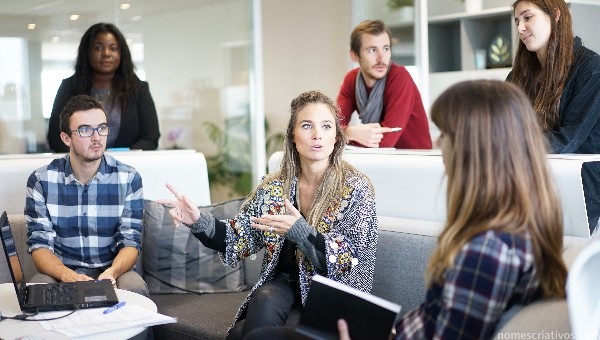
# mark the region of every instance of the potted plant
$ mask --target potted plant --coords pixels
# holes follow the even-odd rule
[[[388,8],[393,11],[396,10],[406,7],[413,7],[414,5],[414,0],[388,0],[387,3]]]
[[[216,196],[218,192],[225,199],[243,197],[249,194],[252,189],[252,177],[251,154],[249,137],[250,125],[250,116],[246,115],[228,119],[225,123],[225,128],[211,122],[202,123],[210,139],[217,146],[217,153],[213,155],[207,155],[206,158],[209,181],[211,185],[211,196]],[[265,119],[266,146],[267,158],[274,152],[282,149],[284,134],[279,132],[269,136],[269,126]],[[220,199],[213,199],[214,202]]]

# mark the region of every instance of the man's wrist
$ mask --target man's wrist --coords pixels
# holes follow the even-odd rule
[[[354,131],[353,127],[349,126],[347,126],[345,130],[346,137],[347,143],[348,144],[350,144],[350,142],[354,142],[355,140],[353,133]]]
[[[73,281],[72,278],[73,276],[76,272],[68,267],[64,265],[63,264],[60,276],[54,279],[60,280],[58,281],[63,282],[69,282]]]

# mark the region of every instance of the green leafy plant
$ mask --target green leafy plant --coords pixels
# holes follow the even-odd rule
[[[388,8],[391,10],[395,10],[399,9],[403,7],[410,7],[414,6],[414,0],[388,0],[387,3]]]
[[[206,156],[208,174],[211,185],[219,185],[230,188],[237,197],[242,197],[248,195],[252,189],[252,177],[250,131],[250,116],[247,114],[239,117],[228,119],[225,123],[225,129],[212,122],[203,122],[202,124],[206,131],[210,140],[216,145],[217,151],[216,155]],[[266,140],[266,146],[267,156],[282,148],[284,135],[280,132],[269,136]],[[269,126],[265,120],[265,131],[268,135]]]
[[[489,51],[489,56],[492,66],[497,67],[509,67],[511,64],[511,55],[510,46],[506,39],[501,35],[500,35],[495,38],[490,46]]]
[[[267,160],[274,152],[283,150],[283,145],[285,137],[285,134],[280,132],[269,135],[270,127],[267,120],[265,120],[265,134],[267,135],[266,142],[266,146]]]
[[[248,130],[243,134],[227,134],[225,130],[216,124],[211,122],[204,122],[203,126],[207,132],[209,139],[216,145],[217,153],[206,157],[209,181],[211,185],[222,185],[231,188],[234,193],[244,196],[250,192],[251,188],[251,168],[250,153],[248,139]],[[242,119],[230,121],[229,123],[235,125],[231,128],[247,126],[247,116]]]

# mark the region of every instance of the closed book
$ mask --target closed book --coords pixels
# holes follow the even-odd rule
[[[296,331],[310,338],[317,339],[339,339],[337,328],[337,320],[342,319],[347,321],[351,339],[356,340],[369,339],[367,340],[388,339],[401,309],[400,305],[361,291],[319,275],[315,275],[312,279],[311,287]]]

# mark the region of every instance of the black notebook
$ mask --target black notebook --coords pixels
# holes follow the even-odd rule
[[[17,297],[21,310],[25,312],[38,312],[84,308],[107,307],[116,304],[118,300],[115,290],[110,280],[90,281],[66,282],[47,284],[37,284],[27,285],[16,249],[12,232],[7,216],[5,211],[0,218],[1,238],[5,256],[11,275]]]
[[[339,339],[337,328],[337,319],[345,319],[348,324],[351,339],[356,340],[369,339],[367,340],[388,339],[401,309],[400,305],[350,287],[322,276],[314,275],[312,281],[306,303],[303,310],[299,324],[295,331],[314,339]]]

